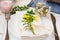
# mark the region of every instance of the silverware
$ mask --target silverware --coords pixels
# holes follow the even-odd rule
[[[10,14],[8,13],[9,14],[5,14],[5,18],[7,22],[7,26],[6,35],[5,40],[9,40],[9,36],[8,29],[8,22],[10,18]]]
[[[55,35],[55,40],[59,40],[58,31],[57,33],[56,24],[56,20],[55,16],[51,13],[51,15],[50,13],[52,21],[54,28],[53,26]]]

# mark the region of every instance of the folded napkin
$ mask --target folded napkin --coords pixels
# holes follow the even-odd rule
[[[36,34],[41,35],[50,33],[51,30],[53,30],[52,25],[51,18],[50,20],[50,15],[46,16],[48,17],[44,17],[40,18],[39,16],[38,21],[39,22],[33,22],[34,29],[36,25],[35,33],[36,31]],[[18,14],[19,19],[20,23],[19,21],[19,27],[22,28],[23,28],[24,27],[22,22],[21,21],[23,16],[25,12],[25,11],[20,12],[18,11],[15,13]],[[30,33],[26,31],[24,31],[22,35],[22,36],[26,35],[24,36],[29,36],[30,34],[30,36],[34,34],[31,34],[31,31]],[[40,30],[39,28],[40,26]],[[41,29],[41,27],[42,27],[42,28]],[[22,29],[22,30],[23,30],[24,29]],[[26,34],[25,35],[25,33],[26,33]],[[28,34],[27,35],[27,33],[28,33]]]
[[[49,14],[45,17],[38,17],[39,21],[38,19],[38,22],[33,22],[34,30],[36,34],[37,35],[33,35],[32,32],[27,30],[23,29],[24,27],[22,21],[23,15],[28,11],[16,11],[16,14],[12,15],[10,20],[9,23],[9,30],[10,36],[11,38],[11,34],[17,38],[20,38],[24,40],[25,39],[30,39],[31,40],[33,37],[33,40],[35,40],[37,38],[40,40],[40,38],[45,38],[52,34],[53,28],[52,22],[51,21],[50,14]],[[35,30],[35,28],[36,28],[36,29]]]
[[[34,26],[36,25],[37,26],[41,28],[35,29],[35,31],[37,35],[33,35],[31,31],[28,31],[23,29],[24,27],[22,22],[22,18],[25,12],[26,14],[26,11],[17,11],[15,15],[14,13],[14,18],[12,14],[11,18],[13,19],[11,22],[14,20],[13,25],[11,25],[12,27],[11,28],[12,32],[14,29],[14,32],[13,33],[17,36],[23,36],[27,37],[25,36],[31,37],[38,36],[43,37],[41,36],[46,36],[52,33],[53,28],[52,27],[52,23],[49,15],[45,18],[46,17],[40,18],[38,22],[33,22]]]

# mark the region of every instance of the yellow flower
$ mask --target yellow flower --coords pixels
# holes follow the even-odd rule
[[[24,13],[23,18],[24,18],[28,19],[29,17],[29,15],[25,14]]]
[[[33,18],[37,23],[38,19],[38,16],[34,15],[33,14]]]

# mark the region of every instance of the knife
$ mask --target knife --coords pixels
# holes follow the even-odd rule
[[[55,35],[53,36],[55,36],[55,40],[59,40],[58,31],[57,33],[56,24],[56,20],[55,16],[51,13],[51,15],[50,13],[52,21],[54,28],[53,26]]]

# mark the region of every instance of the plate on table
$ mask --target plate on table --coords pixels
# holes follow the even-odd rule
[[[33,40],[37,40],[38,37],[38,40],[45,38],[46,38],[50,35],[52,34],[53,28],[50,16],[49,14],[47,17],[39,18],[40,19],[39,22],[33,24],[37,24],[39,27],[41,24],[42,28],[41,26],[39,31],[35,30],[37,35],[33,35],[30,31],[25,31],[23,28],[22,21],[21,23],[22,17],[24,14],[25,12],[26,14],[27,10],[25,11],[17,11],[16,14],[12,15],[10,20],[9,23],[9,31],[10,35],[12,34],[16,37],[20,39],[21,36],[21,39],[26,40],[32,40],[33,37]],[[30,7],[30,9],[31,9],[31,8]],[[11,37],[12,36],[10,36],[10,37]]]

